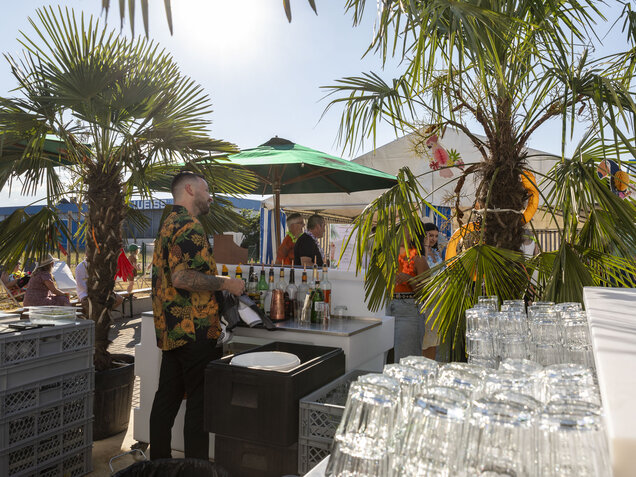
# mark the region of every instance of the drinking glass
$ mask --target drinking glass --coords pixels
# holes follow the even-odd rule
[[[473,401],[470,414],[464,435],[464,443],[463,468],[467,476],[533,477],[537,475],[536,471],[533,420],[534,413],[522,405],[514,402],[506,402],[493,398],[484,398]]]
[[[564,344],[574,346],[590,346],[591,342],[586,312],[582,311],[578,311],[576,312],[562,312],[561,315],[562,319],[563,339]]]
[[[373,448],[363,454],[358,453],[355,447],[346,442],[335,440],[331,448],[331,452],[325,473],[326,476],[341,477],[375,477],[388,475],[390,468],[390,457],[387,449],[377,448]]]
[[[564,303],[559,303],[555,305],[555,307],[558,311],[562,312],[571,311],[581,311],[583,310],[582,305],[580,302],[562,302]]]
[[[421,475],[443,477],[451,477],[457,474],[457,455],[461,452],[461,447],[464,422],[469,408],[468,396],[461,391],[451,388],[434,386],[415,399],[409,419],[409,424],[403,437],[399,452],[395,456],[392,463],[394,477],[408,477]]]
[[[517,359],[527,359],[529,355],[527,338],[523,336],[508,336],[500,335],[498,342],[498,351],[502,359],[510,358]]]
[[[559,315],[554,311],[544,311],[540,312],[536,312],[529,316],[529,326],[533,342],[546,344],[562,342],[561,321]]]
[[[494,311],[499,311],[499,300],[497,296],[481,296],[479,297],[478,298],[478,303],[486,306],[491,308]]]
[[[473,333],[466,336],[466,351],[470,357],[492,358],[496,356],[494,349],[492,337],[490,333],[484,332],[477,333]]]
[[[400,365],[409,366],[417,369],[426,376],[427,384],[432,384],[436,381],[439,368],[439,364],[434,360],[421,356],[408,356],[400,359],[399,363]]]
[[[367,383],[379,386],[386,388],[389,392],[398,396],[400,395],[400,382],[390,376],[378,373],[371,373],[362,375],[357,378],[357,382],[363,383]]]
[[[411,406],[415,396],[425,391],[428,385],[428,376],[416,368],[399,364],[386,364],[383,369],[383,374],[391,377],[397,380],[400,384],[400,410],[401,414],[407,415]]]
[[[522,372],[531,375],[535,375],[543,370],[543,366],[536,362],[526,359],[518,359],[506,358],[508,359],[503,359],[500,365],[500,369]]]
[[[539,390],[535,384],[537,380],[526,374],[518,371],[512,371],[500,370],[491,374],[485,379],[483,392],[485,396],[492,395],[504,391],[509,391],[514,392],[535,398],[540,398]]]
[[[537,447],[538,453],[539,475],[543,477],[598,477],[611,475],[608,446],[601,415],[584,411],[573,406],[569,409],[563,406],[559,409],[548,408],[540,415]]]
[[[344,454],[351,454],[370,457],[378,459],[383,456],[377,453],[381,450],[387,451],[389,439],[393,432],[399,405],[399,396],[385,387],[369,383],[353,382],[350,387],[345,407],[341,421],[334,437],[334,442],[340,444]]]
[[[450,363],[441,367],[438,377],[437,384],[440,386],[448,386],[462,391],[466,393],[472,398],[478,397],[482,391],[483,383],[484,370],[480,370],[477,366],[466,363]]]
[[[474,333],[487,332],[493,331],[494,315],[494,311],[488,307],[483,306],[481,307],[475,307],[465,311],[466,323],[466,334],[468,336]]]
[[[498,333],[508,336],[526,336],[528,333],[528,322],[526,312],[512,311],[503,311],[496,314],[495,322]]]
[[[558,364],[562,363],[563,359],[563,349],[561,344],[557,343],[533,343],[530,352],[530,358],[543,366]]]
[[[488,369],[496,370],[498,367],[498,361],[496,357],[484,358],[473,356],[468,356],[468,363],[474,365]]]
[[[501,306],[501,311],[510,311],[521,312],[525,313],[526,309],[524,300],[504,300]]]

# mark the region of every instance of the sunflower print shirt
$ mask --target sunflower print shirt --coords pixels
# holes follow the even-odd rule
[[[213,292],[192,292],[175,288],[172,283],[172,277],[177,271],[191,269],[209,275],[217,275],[217,270],[208,239],[199,220],[191,215],[185,207],[175,205],[161,226],[154,250],[152,266],[152,299],[155,328],[158,347],[163,350],[171,350],[182,346],[191,341],[218,338],[221,330],[219,321],[218,306]]]

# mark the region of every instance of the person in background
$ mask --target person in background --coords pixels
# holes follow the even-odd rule
[[[133,275],[128,280],[127,291],[129,294],[133,290],[135,277],[137,276],[138,272],[138,260],[137,260],[139,249],[138,245],[134,244],[130,244],[127,249],[128,253],[127,257],[130,263],[133,267]]]
[[[54,281],[51,273],[55,259],[49,253],[48,256],[38,264],[31,276],[23,301],[24,306],[43,306],[47,305],[60,306],[70,306],[70,301],[69,294],[58,289]]]
[[[444,260],[439,249],[439,228],[433,223],[424,223],[424,230],[425,234],[423,238],[424,254],[427,262],[428,268],[432,269],[442,263]],[[436,315],[429,311],[426,314],[426,323],[424,335],[422,342],[422,355],[430,359],[436,359],[437,347],[439,344],[439,337],[433,325]],[[435,270],[433,276],[441,270]]]
[[[186,408],[183,432],[185,458],[208,459],[209,433],[203,427],[204,393],[204,370],[215,354],[216,342],[221,333],[219,309],[214,292],[224,290],[236,296],[242,295],[245,287],[243,280],[218,275],[209,240],[198,217],[207,214],[212,200],[206,180],[202,176],[189,172],[181,172],[174,177],[171,187],[175,203],[163,222],[158,235],[152,261],[152,301],[157,345],[162,351],[158,388],[155,395],[150,416],[150,459],[171,458],[171,432],[174,421],[183,399],[186,394]]]
[[[285,265],[294,265],[294,248],[297,240],[303,232],[304,228],[304,220],[300,213],[292,213],[287,218],[287,225],[288,231],[277,251],[276,264]]]
[[[535,241],[532,232],[528,229],[524,227],[523,234],[523,240],[520,249],[526,259],[532,258],[540,253],[538,245]]]
[[[420,312],[419,306],[415,301],[413,285],[409,281],[414,277],[424,272],[429,268],[425,258],[418,249],[418,245],[411,237],[410,233],[406,230],[406,241],[400,248],[398,259],[398,268],[393,298],[387,305],[386,315],[394,317],[394,360],[397,364],[401,358],[408,356],[418,356],[422,354],[422,345],[425,329],[425,315]]]
[[[324,252],[321,247],[318,240],[324,236],[326,225],[324,218],[316,214],[309,217],[307,224],[307,229],[297,240],[294,247],[294,265],[310,267],[314,265],[314,257],[316,266],[322,267],[325,260]]]
[[[17,296],[24,294],[26,287],[30,278],[30,276],[20,271],[20,263],[18,262],[15,266],[12,273],[9,274],[4,267],[0,267],[0,278],[7,289],[12,295]]]
[[[76,290],[82,309],[83,314],[86,319],[90,319],[89,310],[89,305],[87,283],[88,276],[87,267],[87,259],[85,255],[83,260],[76,266],[75,270]],[[123,302],[123,297],[113,291],[113,304],[111,309],[114,309],[120,306]]]

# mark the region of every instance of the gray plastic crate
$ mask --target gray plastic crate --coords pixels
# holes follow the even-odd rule
[[[52,376],[61,376],[69,373],[86,371],[93,369],[93,346],[89,348],[43,359],[29,361],[11,366],[0,368],[0,392],[10,391],[22,386],[33,385],[47,379]]]
[[[79,350],[92,349],[94,344],[94,322],[90,320],[82,320],[74,323],[14,332],[0,334],[0,369],[33,361],[41,358],[70,353]]]
[[[330,454],[331,443],[321,440],[299,438],[298,447],[299,458],[298,467],[298,472],[302,475],[308,472],[321,462],[326,457]]]
[[[94,372],[92,367],[78,372],[69,373],[59,376],[53,376],[40,381],[4,391],[0,391],[0,422],[6,418],[22,414],[33,410],[52,405],[69,398],[94,391]]]
[[[16,417],[0,420],[0,449],[7,450],[36,439],[40,439],[57,432],[61,429],[75,423],[85,422],[93,417],[93,393],[86,393],[82,396],[76,396],[52,406],[44,407]]]
[[[65,456],[61,461],[40,467],[35,473],[38,477],[79,477],[87,474],[92,471],[92,445],[77,451],[72,452]]]
[[[0,475],[4,477],[16,477],[40,475],[46,470],[45,475],[67,475],[66,470],[61,474],[51,474],[48,469],[53,469],[61,462],[63,468],[66,462],[69,469],[68,475],[79,475],[80,464],[78,456],[86,449],[92,445],[92,420],[85,421],[64,427],[54,434],[33,440],[14,448],[0,451]],[[85,460],[82,468],[87,468]],[[74,468],[79,473],[71,473]]]
[[[353,370],[301,399],[299,403],[299,438],[314,439],[326,439],[329,443],[333,438],[342,416],[346,402],[350,384],[362,375],[370,373],[369,371]]]

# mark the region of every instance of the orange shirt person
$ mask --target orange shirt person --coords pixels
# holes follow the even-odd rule
[[[283,241],[277,251],[276,264],[287,265],[293,265],[294,261],[294,246],[299,236],[303,233],[304,227],[304,220],[301,215],[297,213],[288,215],[287,222],[288,231]]]

